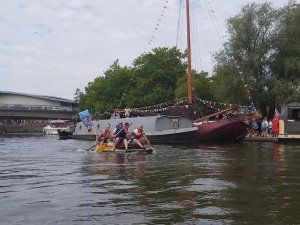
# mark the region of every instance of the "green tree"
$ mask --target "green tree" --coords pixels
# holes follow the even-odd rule
[[[300,81],[299,77],[300,67],[300,15],[299,4],[295,4],[295,1],[290,1],[288,5],[280,9],[276,9],[272,8],[270,3],[258,4],[251,3],[243,7],[239,14],[227,20],[229,37],[228,42],[224,45],[224,49],[215,54],[216,64],[214,68],[214,91],[216,98],[222,101],[225,100],[241,104],[251,103],[248,94],[249,91],[256,107],[261,109],[264,114],[268,114],[268,109],[292,101],[299,100]],[[285,86],[285,90],[281,89]]]
[[[89,109],[93,112],[99,112],[104,113],[106,110],[124,107],[123,101],[122,100],[125,92],[130,81],[132,77],[132,69],[127,67],[121,67],[117,59],[103,75],[96,78],[93,82],[89,82],[87,87],[85,89],[85,94],[80,95],[80,101],[79,103],[80,109]]]
[[[269,3],[259,4],[252,3],[244,6],[239,14],[227,20],[228,27],[229,39],[225,45],[225,49],[216,54],[215,57],[217,63],[214,69],[215,75],[215,93],[218,98],[223,100],[221,96],[226,96],[226,98],[240,104],[247,102],[249,105],[248,90],[250,92],[255,105],[265,111],[265,105],[274,104],[274,100],[269,96],[272,85],[272,72],[270,66],[273,59],[273,49],[274,37],[276,32],[275,27],[277,10],[273,9]]]
[[[82,93],[80,89],[78,88],[76,88],[74,95],[74,100],[77,104],[78,103],[80,98],[80,94]]]
[[[203,71],[199,73],[195,72],[197,71],[192,71],[192,78],[193,98],[195,99],[199,98],[214,101],[213,96],[214,98],[212,87],[212,82],[211,78],[208,77],[208,73]],[[188,87],[187,82],[187,75],[180,77],[177,81],[177,87],[175,91],[175,94],[176,98],[185,97],[187,96]]]
[[[135,59],[133,64],[134,66],[134,78],[131,84],[131,88],[125,98],[126,100],[126,105],[130,107],[138,107],[157,104],[168,101],[173,100],[175,96],[175,92],[177,79],[185,75],[186,71],[186,65],[183,61],[185,55],[178,50],[179,49],[173,48],[156,48],[151,52],[143,54]]]
[[[275,43],[276,51],[275,58],[272,65],[274,73],[278,78],[282,78],[287,79],[293,81],[298,80],[300,75],[300,4],[295,4],[294,1],[290,1],[288,5],[279,11],[279,16],[278,35],[276,36]]]
[[[295,4],[295,1],[290,1],[288,5],[280,10],[279,13],[278,34],[275,39],[275,55],[274,60],[271,65],[272,66],[272,70],[276,79],[273,84],[274,88],[273,92],[277,105],[281,105],[289,103],[295,101],[299,101],[300,97],[300,4]]]

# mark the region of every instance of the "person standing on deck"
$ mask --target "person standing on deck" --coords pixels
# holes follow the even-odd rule
[[[125,123],[124,126],[120,127],[118,127],[114,130],[113,137],[115,137],[115,139],[114,146],[112,150],[114,151],[119,143],[124,143],[125,148],[127,151],[128,147],[128,144],[127,135],[130,135],[129,128],[129,123]]]

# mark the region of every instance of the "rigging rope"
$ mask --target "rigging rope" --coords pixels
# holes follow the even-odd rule
[[[168,0],[165,0],[163,4],[163,8],[161,12],[152,34],[150,39],[148,43],[149,46],[151,46],[153,42],[161,24],[167,8]],[[183,0],[180,0],[179,7],[179,13],[177,26],[176,47],[176,48],[181,49],[179,48],[178,47],[179,43],[180,32],[181,34],[181,44],[182,46],[183,29],[183,25],[181,25],[180,27],[180,22],[183,24],[182,19],[183,21],[183,18],[181,10],[183,10]],[[208,11],[210,17],[217,32],[221,42],[225,47],[225,43],[224,38],[221,34],[220,30],[217,24],[216,18],[214,14],[214,10],[212,10],[210,4],[207,0],[203,0]],[[194,39],[195,47],[198,47],[200,49],[198,35],[198,30],[196,24],[195,7],[195,3],[194,5],[192,1],[191,7],[192,11],[191,9],[193,27],[192,31]],[[251,103],[251,106],[255,108],[252,98],[251,98],[249,89],[248,89],[239,66],[238,63],[234,63],[234,65],[239,74],[244,86],[246,89],[248,97]],[[200,50],[195,52],[195,56],[194,60],[197,64],[199,60],[200,66],[199,66],[202,71],[202,65],[201,61]],[[122,103],[127,92],[133,82],[134,76],[133,76],[130,81],[127,88],[124,92],[121,98],[120,105],[119,107],[121,107]],[[205,102],[209,102],[211,101],[206,101],[198,98],[196,99],[203,103]],[[143,108],[135,108],[140,110],[146,107],[141,107]],[[165,104],[167,103],[163,103],[161,104]],[[236,62],[236,60],[233,61]]]
[[[248,89],[248,85],[247,85],[243,76],[243,71],[242,73],[241,68],[237,59],[234,58],[234,56],[232,56],[233,64],[235,69],[239,75],[242,82],[246,91],[249,102],[250,100],[251,108],[252,106],[255,110],[256,112],[256,108],[255,106],[252,98],[251,97],[250,90]],[[217,32],[221,42],[224,47],[226,48],[224,37],[221,33],[218,25],[217,24],[216,17],[214,14],[215,11],[211,8],[210,3],[209,1],[205,0],[203,0],[205,4],[211,19]],[[233,53],[233,51],[230,46],[227,46],[227,51],[231,56]]]
[[[203,0],[208,11],[210,17],[217,32],[221,42],[223,45],[225,42],[223,36],[223,34],[222,36],[219,28],[220,27],[218,27],[215,15],[212,14],[215,12],[215,11],[211,9],[210,4],[207,0]]]
[[[154,29],[150,39],[148,43],[148,44],[151,48],[152,43],[154,40],[155,36],[159,29],[159,27],[161,24],[169,2],[169,0],[165,0],[163,3],[163,7],[161,11],[160,15],[157,21]],[[134,76],[135,75],[133,75],[129,82],[127,87],[122,95],[119,105],[119,109],[120,108],[128,91],[128,90],[131,86],[133,82]]]
[[[153,41],[154,41],[156,33],[159,31],[159,28],[163,20],[164,15],[166,12],[168,4],[169,1],[167,0],[165,0],[163,6],[163,8],[157,21],[154,29],[151,36],[150,40],[148,41],[148,45],[151,47]]]
[[[182,8],[183,3],[181,2],[184,0],[180,0],[179,7],[178,21],[177,26],[177,30],[176,43],[176,48],[180,49],[177,47],[178,45],[179,31],[180,23],[181,15],[181,11],[183,7]],[[181,39],[182,37],[182,29],[181,31]],[[182,43],[182,38],[181,40],[181,45]]]
[[[200,43],[199,36],[200,36],[198,31],[197,21],[195,10],[196,7],[194,2],[192,1],[191,7],[191,11],[192,31],[192,44],[194,45],[195,53],[195,57],[193,57],[193,63],[194,61],[196,66],[193,68],[199,71],[203,71],[203,68],[201,58]]]

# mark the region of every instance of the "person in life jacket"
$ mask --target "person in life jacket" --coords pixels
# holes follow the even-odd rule
[[[100,140],[100,145],[104,143],[108,143],[110,141],[111,137],[110,124],[109,124],[107,125],[106,125],[105,129],[103,129],[101,130],[99,135],[96,136],[96,143],[97,145]]]
[[[145,134],[143,130],[143,125],[139,125],[132,133],[132,141],[142,148],[143,149],[145,149],[144,145],[145,143]]]
[[[112,150],[114,151],[119,143],[124,143],[125,148],[127,151],[128,147],[128,144],[127,135],[130,135],[129,128],[129,123],[125,123],[124,126],[121,127],[120,124],[116,128],[113,133],[113,137],[115,138],[114,146]]]
[[[123,123],[121,122],[119,122],[118,126],[117,124],[113,132],[113,135],[118,133],[118,131],[120,131],[123,126]]]

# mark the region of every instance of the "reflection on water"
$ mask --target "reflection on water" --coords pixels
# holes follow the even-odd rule
[[[15,137],[13,138],[0,138],[0,212],[2,224],[79,224],[300,224],[299,208],[300,204],[299,186],[300,148],[296,146],[287,146],[270,143],[249,143],[213,145],[167,146],[163,145],[157,146],[154,154],[146,155],[139,153],[96,153],[78,150],[88,148],[94,143],[86,141],[71,140],[61,141],[53,137]]]

